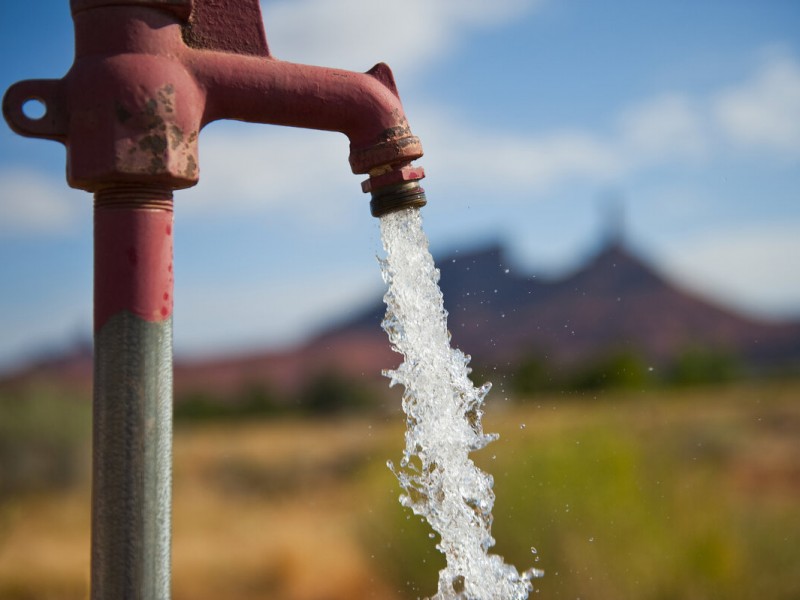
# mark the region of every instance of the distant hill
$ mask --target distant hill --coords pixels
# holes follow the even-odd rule
[[[502,246],[497,244],[437,260],[453,343],[472,355],[476,362],[492,365],[514,364],[527,355],[536,354],[556,363],[573,364],[595,359],[611,351],[630,351],[655,364],[666,364],[688,349],[697,348],[729,353],[755,369],[800,364],[800,322],[769,323],[749,318],[717,305],[673,284],[617,241],[611,241],[571,275],[553,279],[544,279],[520,273],[511,268]],[[316,341],[335,346],[339,337],[376,331],[384,311],[382,303],[376,301],[373,307],[321,335]]]
[[[502,246],[495,244],[437,259],[454,344],[472,356],[476,365],[506,369],[534,355],[553,364],[571,366],[582,364],[614,352],[631,352],[653,365],[667,365],[685,350],[693,348],[729,353],[752,371],[800,366],[800,322],[769,323],[747,318],[674,285],[618,241],[611,241],[577,270],[560,278],[544,279],[521,273],[511,268]],[[385,333],[379,328],[385,309],[379,297],[364,310],[325,329],[303,346],[281,352],[255,353],[191,362],[177,360],[175,368],[176,390],[201,389],[223,393],[266,382],[280,391],[295,391],[316,374],[332,372],[372,382],[383,369],[396,366],[401,358],[390,349]],[[84,347],[75,355],[32,365],[11,378],[17,382],[33,375],[73,383],[90,377],[89,359]]]

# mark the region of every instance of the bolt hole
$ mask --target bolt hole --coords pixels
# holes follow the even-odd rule
[[[22,106],[22,113],[29,119],[34,120],[38,120],[44,117],[47,111],[47,105],[40,99],[36,98],[32,98],[25,101]]]

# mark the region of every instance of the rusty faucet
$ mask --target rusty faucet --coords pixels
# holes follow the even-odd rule
[[[3,100],[3,113],[10,127],[21,135],[64,142],[68,150],[67,178],[70,186],[96,193],[126,185],[175,190],[194,186],[199,179],[198,136],[201,127],[220,118],[341,132],[350,139],[350,163],[353,173],[371,175],[363,187],[380,198],[388,187],[405,186],[422,178],[423,171],[408,164],[423,155],[419,139],[411,134],[390,69],[381,62],[365,74],[280,61],[270,55],[257,0],[71,0],[76,48],[74,65],[62,80],[28,80],[11,85]],[[22,106],[31,99],[42,102],[47,113],[37,119],[27,117]],[[385,211],[384,203],[378,203],[378,214]]]
[[[199,179],[198,135],[203,126],[221,118],[342,132],[350,140],[350,165],[353,173],[370,175],[361,188],[372,195],[371,210],[376,217],[409,206],[424,206],[423,170],[410,163],[423,155],[420,142],[409,129],[390,68],[381,62],[365,74],[275,60],[269,52],[258,0],[70,0],[75,29],[75,61],[68,74],[60,80],[26,80],[10,86],[3,99],[2,112],[10,127],[20,135],[59,141],[67,147],[67,179],[70,186],[92,192],[95,199],[95,363],[94,367],[91,599],[128,598],[165,599],[170,597],[170,554],[172,422],[172,191],[194,186]],[[44,104],[44,115],[37,119],[26,115],[25,104],[33,99]]]

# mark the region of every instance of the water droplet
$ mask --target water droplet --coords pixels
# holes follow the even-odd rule
[[[540,578],[544,577],[545,573],[542,569],[532,568],[525,572],[525,574],[530,578]]]
[[[521,423],[520,426],[519,426],[521,430],[524,430],[526,428],[526,424],[525,423]]]
[[[536,548],[532,546],[530,549],[532,554],[537,554],[537,550]]]

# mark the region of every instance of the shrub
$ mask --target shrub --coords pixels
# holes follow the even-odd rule
[[[363,385],[332,370],[328,370],[319,373],[312,377],[299,393],[300,407],[313,414],[324,415],[340,414],[364,409],[371,404],[369,394]]]
[[[616,389],[642,389],[651,385],[654,380],[650,373],[646,364],[639,356],[631,352],[618,352],[598,360],[576,373],[566,387],[579,390]]]
[[[669,381],[676,385],[690,385],[727,382],[739,378],[742,374],[742,369],[739,361],[735,356],[725,351],[703,348],[688,348],[679,355],[673,364],[670,373]]]

